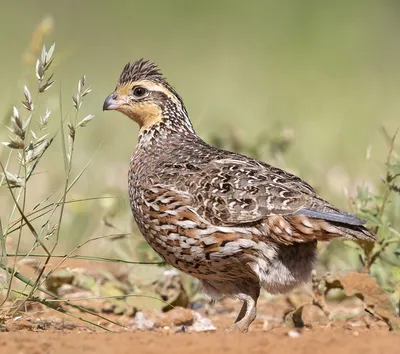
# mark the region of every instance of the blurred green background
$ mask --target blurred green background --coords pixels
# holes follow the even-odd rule
[[[365,183],[372,186],[379,180],[387,150],[381,127],[392,133],[399,126],[400,92],[400,2],[367,0],[307,1],[161,1],[15,0],[2,3],[0,15],[0,115],[8,125],[10,109],[21,101],[24,83],[34,89],[36,83],[34,75],[35,60],[43,43],[49,46],[56,41],[56,59],[51,71],[55,72],[56,83],[41,101],[38,112],[51,108],[53,132],[59,125],[59,97],[61,88],[64,111],[73,113],[71,96],[76,92],[77,80],[85,73],[93,91],[86,98],[82,109],[84,114],[92,113],[97,116],[88,127],[78,131],[73,173],[80,171],[101,144],[90,166],[71,193],[71,198],[111,195],[119,197],[111,201],[87,202],[68,207],[62,234],[63,240],[86,238],[105,231],[101,220],[105,215],[115,219],[118,230],[129,231],[131,222],[126,190],[126,178],[129,159],[137,139],[138,127],[119,113],[102,111],[103,100],[114,88],[121,70],[127,62],[143,57],[155,61],[183,97],[197,132],[209,142],[216,135],[224,136],[232,131],[250,144],[261,137],[282,133],[291,135],[291,145],[280,165],[298,174],[315,186],[324,197],[349,210],[347,191],[354,196],[357,185]],[[60,191],[64,175],[61,149],[58,136],[51,151],[45,156],[28,192],[31,206],[46,198],[53,191]],[[0,197],[0,214],[7,219],[11,203],[4,187]],[[8,130],[0,128],[1,141],[7,141]],[[4,158],[6,148],[1,146],[0,152]]]

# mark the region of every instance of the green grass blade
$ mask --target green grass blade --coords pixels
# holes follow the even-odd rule
[[[50,257],[54,258],[77,259],[91,261],[108,262],[113,263],[117,263],[137,265],[165,265],[165,262],[130,261],[121,259],[110,258],[104,257],[91,256],[81,255],[70,255],[66,254],[64,255],[53,255]],[[19,254],[11,253],[7,253],[7,256],[12,257],[25,257],[42,258],[47,257],[47,255],[41,254],[37,254],[17,253]]]

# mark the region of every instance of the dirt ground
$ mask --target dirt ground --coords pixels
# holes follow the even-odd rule
[[[308,353],[341,354],[396,353],[400,351],[399,318],[395,316],[385,294],[378,288],[374,279],[358,273],[349,274],[343,277],[323,278],[324,286],[341,283],[340,297],[335,296],[332,302],[310,294],[310,289],[300,289],[287,296],[269,297],[264,294],[258,305],[258,316],[247,333],[225,333],[223,329],[232,324],[240,308],[240,303],[232,299],[225,299],[213,305],[185,294],[179,276],[172,274],[172,278],[163,280],[154,295],[162,294],[174,308],[164,313],[162,307],[156,308],[157,302],[144,303],[142,298],[121,298],[113,303],[109,299],[93,300],[92,295],[104,295],[105,290],[115,293],[119,287],[128,281],[119,273],[114,273],[115,278],[110,278],[110,272],[104,278],[98,269],[87,273],[87,268],[65,268],[46,287],[69,301],[56,303],[59,309],[68,311],[70,315],[64,314],[43,304],[46,296],[30,302],[17,314],[0,316],[0,354],[11,354],[126,353],[160,353],[164,354],[217,353]],[[303,308],[301,316],[289,315],[297,308]],[[86,286],[96,279],[94,288]],[[71,301],[82,308],[71,307]],[[397,330],[389,331],[390,323]],[[390,321],[383,320],[387,316],[391,317]],[[123,280],[115,284],[117,278]],[[78,319],[88,319],[90,323]],[[362,294],[361,301],[358,293]]]
[[[167,317],[163,317],[158,327],[150,330],[139,330],[131,326],[122,329],[112,326],[108,327],[116,333],[108,333],[63,315],[46,310],[42,312],[29,312],[24,315],[9,319],[5,322],[6,332],[0,333],[0,354],[44,354],[95,353],[99,354],[120,353],[161,353],[165,354],[218,353],[294,353],[298,354],[305,353],[343,354],[394,353],[398,352],[400,347],[400,335],[388,330],[387,325],[367,315],[355,316],[349,320],[325,321],[322,314],[311,307],[305,310],[303,315],[305,327],[300,329],[288,327],[284,322],[274,320],[280,317],[283,302],[279,301],[271,303],[263,301],[259,309],[260,314],[247,333],[225,333],[223,328],[230,324],[238,307],[233,300],[225,300],[217,309],[216,314],[208,316],[217,329],[216,331],[193,333],[183,333],[180,323],[189,323],[192,310],[177,308],[167,313]],[[204,315],[204,310],[195,311]],[[171,325],[174,320],[179,326]],[[110,315],[110,319],[114,320],[117,318]],[[182,322],[176,322],[177,317]],[[121,317],[119,322],[124,322]]]
[[[293,353],[355,354],[360,353],[396,353],[400,347],[400,337],[392,333],[382,331],[371,333],[361,333],[357,336],[342,330],[328,330],[321,329],[314,331],[307,331],[297,338],[292,338],[278,331],[270,333],[255,331],[244,334],[226,334],[219,331],[214,333],[180,334],[169,335],[157,333],[128,333],[112,334],[108,333],[94,334],[80,332],[67,333],[50,331],[43,333],[24,332],[0,333],[0,353],[39,354],[56,353],[60,354],[79,353],[95,353],[100,354],[119,353],[123,354],[140,353],[186,354],[197,353],[278,353],[282,354]]]

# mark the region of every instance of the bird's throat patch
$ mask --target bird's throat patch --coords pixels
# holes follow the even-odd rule
[[[152,126],[162,121],[162,113],[161,109],[157,104],[148,102],[144,102],[142,103],[138,103],[131,105],[122,107],[121,111],[133,120],[140,126],[141,130],[150,128]]]

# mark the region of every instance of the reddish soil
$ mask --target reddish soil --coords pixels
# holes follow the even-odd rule
[[[196,311],[177,307],[165,314],[159,311],[138,308],[136,313],[128,312],[118,314],[107,306],[104,302],[89,301],[75,302],[108,319],[120,323],[122,327],[95,316],[89,318],[93,322],[114,332],[109,332],[51,309],[36,302],[30,302],[17,317],[0,316],[0,354],[41,354],[94,353],[98,354],[123,353],[160,353],[164,354],[219,353],[261,353],[298,354],[305,353],[344,354],[395,353],[400,352],[400,335],[389,331],[389,327],[382,319],[387,315],[392,316],[392,310],[384,306],[387,301],[373,279],[354,273],[342,278],[331,279],[332,283],[340,280],[348,297],[326,303],[321,306],[311,305],[310,293],[301,289],[289,295],[275,298],[263,297],[258,305],[258,316],[247,334],[239,333],[226,334],[222,329],[233,322],[241,305],[236,301],[227,298],[214,306],[200,305]],[[183,333],[182,328],[189,332],[199,318],[211,320],[217,331],[205,332]],[[305,327],[292,329],[293,325],[284,315],[305,304],[301,318]],[[59,304],[74,316],[89,319],[88,314],[65,304]],[[77,298],[92,296],[86,292],[82,293],[76,285]],[[146,321],[153,323],[139,331],[139,316],[144,325]],[[353,294],[363,293],[363,303]],[[391,322],[399,329],[398,317]],[[364,311],[365,305],[374,311],[368,313]],[[66,295],[73,298],[73,292]]]
[[[161,353],[165,354],[194,353],[278,353],[282,354],[293,353],[355,354],[382,353],[396,353],[400,347],[400,337],[396,334],[380,331],[359,333],[356,337],[353,333],[340,329],[320,329],[304,332],[297,338],[289,338],[284,331],[274,331],[266,333],[261,331],[253,331],[246,334],[226,334],[220,331],[212,333],[182,334],[169,334],[142,332],[112,334],[114,333],[95,333],[74,332],[70,333],[51,331],[39,333],[22,331],[11,333],[0,333],[0,353],[5,354],[11,353],[30,354],[48,354],[87,353],[107,354],[114,353]]]
[[[248,333],[225,333],[223,328],[231,323],[239,306],[231,300],[227,300],[215,309],[218,314],[208,316],[219,330],[213,332],[189,333],[180,332],[179,327],[167,326],[180,316],[184,322],[190,315],[190,310],[177,308],[167,313],[167,317],[163,317],[157,329],[141,331],[133,328],[122,329],[112,325],[107,328],[120,333],[109,333],[53,311],[29,312],[21,317],[7,319],[4,325],[8,332],[0,333],[0,354],[41,354],[94,353],[98,354],[123,353],[161,353],[165,354],[218,353],[264,353],[295,354],[308,353],[341,354],[398,353],[400,346],[400,335],[389,331],[387,325],[367,315],[358,316],[349,320],[325,321],[323,315],[313,307],[309,307],[302,313],[306,327],[301,329],[291,329],[282,322],[275,322],[274,318],[281,316],[282,301],[261,304],[259,317],[253,324]],[[110,319],[123,323],[123,318],[109,315]],[[221,312],[223,308],[228,312]],[[200,313],[204,316],[203,309]],[[106,324],[101,321],[96,323]]]

